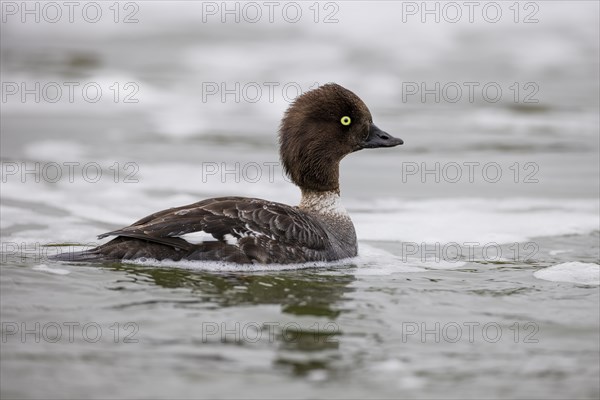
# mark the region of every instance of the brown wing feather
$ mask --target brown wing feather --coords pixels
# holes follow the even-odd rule
[[[227,234],[239,239],[250,236],[267,238],[276,242],[280,245],[293,245],[315,250],[325,249],[327,245],[327,234],[319,222],[312,217],[293,207],[264,200],[239,197],[224,197],[206,200],[185,206],[161,211],[141,219],[130,226],[100,235],[99,238],[110,236],[124,236],[163,244],[189,251],[194,245],[177,237],[192,232],[203,231],[224,242]]]

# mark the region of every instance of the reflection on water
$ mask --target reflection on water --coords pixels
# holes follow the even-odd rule
[[[349,286],[356,278],[352,275],[338,272],[330,275],[326,274],[320,269],[313,272],[301,271],[286,271],[279,273],[215,273],[192,271],[181,269],[150,268],[125,264],[113,264],[112,270],[127,273],[128,279],[149,284],[155,284],[165,288],[182,288],[189,289],[193,296],[198,298],[198,302],[216,303],[220,307],[228,307],[252,304],[279,304],[283,313],[301,316],[309,316],[324,317],[335,320],[342,310],[338,304],[345,293],[353,291]],[[116,290],[125,289],[118,285],[110,289]],[[345,268],[355,268],[355,265],[349,265]]]
[[[176,269],[152,268],[123,264],[115,264],[105,268],[127,276],[108,287],[112,290],[129,290],[132,282],[136,285],[156,285],[169,289],[187,289],[191,295],[176,305],[183,306],[209,304],[212,309],[224,309],[230,307],[242,307],[250,305],[279,305],[282,313],[302,317],[304,323],[292,322],[285,324],[253,323],[237,328],[232,325],[226,326],[230,334],[218,335],[220,345],[233,344],[243,346],[251,345],[248,338],[267,338],[277,347],[277,356],[273,359],[274,367],[289,370],[292,375],[305,376],[311,372],[333,369],[330,363],[340,359],[339,348],[339,338],[343,333],[335,321],[344,311],[343,296],[355,290],[349,285],[357,279],[349,273],[344,273],[345,268],[357,268],[354,264],[337,268],[330,274],[322,270],[287,271],[280,273],[213,273]],[[136,303],[118,305],[120,309],[141,305]],[[211,333],[220,330],[222,326],[210,325]],[[206,345],[205,340],[195,341],[196,346]],[[145,302],[142,306],[152,306],[152,302]]]

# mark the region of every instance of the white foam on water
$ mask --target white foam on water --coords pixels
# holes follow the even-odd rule
[[[535,237],[575,234],[586,234],[599,229],[599,209],[597,200],[589,199],[525,199],[515,198],[493,199],[474,199],[450,198],[430,200],[409,200],[405,201],[394,199],[346,203],[360,240],[383,241],[396,241],[420,243],[446,243],[455,242],[459,244],[474,242],[482,246],[489,243],[504,243],[523,242]]]
[[[65,269],[55,268],[51,268],[49,267],[45,264],[42,264],[32,267],[33,270],[45,272],[58,275],[65,275],[70,274],[70,271],[69,271]]]
[[[89,151],[88,147],[81,143],[76,143],[72,141],[52,139],[54,140],[43,140],[32,143],[25,146],[25,154],[29,159],[38,160],[51,160],[54,162],[60,162],[76,160],[82,160]]]
[[[416,258],[412,258],[408,257],[407,261],[411,262],[412,265],[419,266],[427,269],[446,270],[457,269],[462,267],[466,265],[466,262],[460,261],[450,261],[442,259],[434,260],[435,259],[427,260],[421,260]]]
[[[327,262],[314,262],[283,264],[239,264],[230,262],[210,261],[199,261],[183,260],[179,261],[144,258],[123,261],[124,263],[150,267],[167,268],[177,268],[198,271],[225,272],[268,272],[288,270],[317,269],[326,269],[333,273],[337,273],[332,269],[341,268],[348,272],[345,268],[360,266],[356,269],[352,269],[351,273],[360,276],[389,275],[401,273],[410,273],[426,271],[425,267],[431,267],[431,263],[425,263],[414,260],[403,262],[396,256],[384,250],[365,244],[360,244],[360,254],[356,257]]]
[[[161,101],[162,92],[148,83],[143,83],[143,101],[138,101],[142,95],[138,93],[140,89],[140,78],[134,75],[130,75],[124,71],[103,70],[101,74],[89,76],[83,84],[77,85],[70,89],[65,84],[66,80],[57,75],[46,72],[42,75],[34,76],[19,72],[11,75],[11,81],[19,82],[27,89],[44,96],[41,101],[23,101],[19,95],[8,96],[3,103],[3,113],[10,115],[35,113],[39,115],[69,115],[81,113],[96,115],[114,115],[120,113],[143,112],[150,114]],[[89,85],[93,85],[91,89],[82,89]],[[45,100],[57,98],[56,102]],[[60,94],[56,94],[58,89],[56,87],[60,88]],[[52,85],[52,89],[47,88],[48,84]],[[127,97],[127,102],[123,101]]]
[[[123,261],[124,263],[150,267],[167,268],[178,268],[199,271],[226,272],[264,272],[290,270],[315,269],[325,269],[332,273],[337,273],[334,269],[339,268],[343,269],[345,273],[350,272],[357,276],[385,276],[397,274],[424,272],[430,269],[447,269],[458,268],[464,265],[464,262],[457,262],[453,263],[445,261],[421,261],[412,257],[405,260],[385,250],[366,244],[359,244],[359,256],[328,262],[314,262],[283,264],[239,264],[230,262],[210,261],[201,261],[183,260],[179,261],[144,258]],[[346,267],[360,267],[347,271]]]
[[[230,262],[206,261],[191,261],[185,260],[181,261],[163,260],[159,260],[147,258],[142,258],[134,260],[127,260],[126,263],[144,266],[167,268],[177,268],[200,271],[225,272],[261,272],[289,270],[297,270],[315,268],[329,268],[341,266],[347,266],[356,262],[355,258],[351,258],[328,262],[313,262],[290,264],[238,264]]]
[[[568,253],[574,251],[571,249],[557,249],[549,251],[549,255],[553,256],[564,253]]]
[[[387,375],[393,375],[398,378],[394,381],[399,388],[412,389],[419,389],[425,385],[425,381],[423,378],[415,376],[411,371],[406,362],[401,361],[397,359],[388,359],[382,361],[376,362],[368,366],[368,372],[373,373],[378,377],[384,378]]]
[[[379,275],[390,275],[398,273],[405,273],[422,272],[426,269],[414,265],[415,263],[407,261],[402,261],[401,258],[387,251],[368,244],[359,243],[359,254],[357,260],[360,266],[354,273],[356,275],[368,276]]]
[[[539,270],[533,273],[534,277],[544,280],[555,282],[567,282],[588,285],[600,285],[600,265],[592,263],[574,262],[567,262]]]

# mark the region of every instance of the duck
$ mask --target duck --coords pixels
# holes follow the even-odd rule
[[[301,201],[296,207],[263,199],[231,196],[206,199],[192,204],[167,209],[147,216],[129,226],[98,235],[98,239],[115,237],[109,241],[90,250],[58,254],[55,260],[77,262],[117,261],[143,259],[181,261],[215,261],[242,264],[287,264],[334,261],[356,257],[358,250],[356,231],[348,213],[340,201],[339,164],[345,156],[363,149],[391,148],[404,143],[402,139],[394,137],[377,127],[367,106],[355,93],[335,83],[329,83],[299,95],[284,113],[279,129],[279,153],[284,172],[301,191]]]

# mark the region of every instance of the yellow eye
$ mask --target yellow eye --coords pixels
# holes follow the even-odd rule
[[[343,116],[340,121],[342,125],[347,126],[349,126],[351,123],[351,118],[348,116]]]

